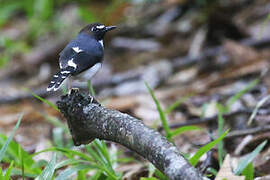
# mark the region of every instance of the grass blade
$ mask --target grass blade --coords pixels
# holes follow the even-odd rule
[[[60,111],[57,106],[48,100],[46,100],[46,99],[39,96],[33,92],[31,92],[32,95],[39,100],[47,104],[54,109],[60,112]]]
[[[226,108],[228,112],[229,110],[234,103],[240,98],[241,98],[243,94],[244,94],[257,85],[259,81],[260,80],[256,79],[251,82],[243,89],[237,93],[232,97],[229,100],[226,105]]]
[[[11,178],[10,179],[11,172],[13,168],[14,161],[12,161],[9,166],[5,173],[4,178],[4,180],[10,180]]]
[[[52,177],[53,177],[56,166],[56,153],[54,153],[51,160],[50,161],[42,172],[41,175],[40,175],[35,179],[37,180],[41,180],[52,179]]]
[[[157,169],[156,169],[155,173],[154,173],[156,177],[158,177],[159,180],[168,180],[170,179],[166,177],[162,172]]]
[[[245,169],[243,170],[242,175],[246,176],[245,177],[245,180],[254,180],[254,168],[252,163],[253,162],[249,163]]]
[[[156,107],[159,113],[163,128],[164,128],[165,134],[169,141],[173,140],[171,139],[170,130],[165,114],[161,107],[159,102],[154,94],[153,90],[150,87],[146,81],[145,84],[150,94],[156,105]]]
[[[224,120],[223,116],[224,108],[221,104],[217,104],[218,112],[218,136],[221,136],[223,132],[223,128]],[[224,152],[224,147],[223,149],[224,145],[222,139],[218,144],[218,158],[219,166],[221,167],[223,163],[223,158],[225,153]]]
[[[172,131],[171,132],[171,137],[177,136],[178,135],[187,131],[198,130],[202,130],[200,127],[196,126],[185,126],[178,128]]]
[[[48,148],[38,152],[35,153],[31,156],[34,156],[41,153],[45,152],[54,151],[61,152],[61,153],[74,156],[75,155],[79,156],[79,157],[88,161],[93,162],[94,160],[89,156],[79,151],[77,151],[66,148],[52,147],[53,148]]]
[[[270,20],[270,13],[268,13],[268,14],[264,21],[263,20],[263,25],[261,26],[260,31],[258,35],[258,38],[256,39],[261,39],[265,28],[267,24]]]
[[[4,178],[2,168],[0,166],[0,179],[2,180],[3,176]]]
[[[3,146],[0,151],[0,162],[1,162],[9,145],[9,144],[13,138],[14,135],[20,124],[21,120],[23,116],[23,114],[21,114],[15,126],[12,131],[10,136],[9,136],[7,140]]]
[[[54,179],[57,180],[63,180],[70,179],[70,175],[71,177],[72,175],[80,170],[89,169],[91,168],[91,165],[85,164],[80,164],[75,166],[74,166],[63,171]]]
[[[257,114],[257,113],[259,109],[264,103],[270,99],[270,95],[267,96],[263,98],[263,99],[258,102],[249,119],[248,121],[248,125],[250,125]]]
[[[175,101],[175,102],[165,109],[165,114],[169,114],[180,105],[185,101],[191,97],[191,95],[188,95],[188,96],[181,98]]]
[[[234,172],[236,175],[240,175],[243,171],[248,165],[248,164],[252,162],[255,157],[259,154],[262,149],[263,149],[267,142],[267,140],[262,143],[254,150],[247,156],[241,159],[237,167]]]
[[[14,167],[12,171],[13,171],[15,167],[21,167],[21,156],[22,154],[24,163],[24,169],[27,173],[39,175],[42,171],[40,167],[34,167],[32,166],[36,163],[35,162],[32,158],[32,157],[28,152],[24,151],[22,147],[17,143],[15,141],[11,140],[5,153],[5,155],[2,161],[8,162],[12,162],[10,161],[14,160]],[[3,136],[5,135],[0,134],[0,146],[3,147],[8,138],[9,137]],[[19,154],[21,153],[21,155]]]
[[[111,172],[115,172],[114,171],[112,167],[110,156],[109,152],[108,151],[107,147],[104,141],[101,141],[97,139],[92,143],[94,144],[97,151],[99,155],[103,160],[104,158],[104,163],[108,166]]]
[[[210,150],[217,144],[228,134],[229,130],[227,130],[227,131],[223,133],[223,134],[213,141],[200,148],[196,153],[196,154],[189,159],[189,161],[194,167],[197,164],[201,156],[206,153]]]
[[[48,115],[44,113],[41,113],[44,118],[50,123],[54,126],[57,127],[62,128],[66,134],[69,134],[70,133],[67,125],[62,122],[57,118],[53,116]]]
[[[23,180],[25,179],[24,163],[24,158],[22,154],[22,148],[21,150],[20,146],[18,146],[18,153],[19,155],[21,168],[22,172],[22,176]]]
[[[70,165],[76,165],[80,163],[86,162],[88,161],[73,159],[67,159],[65,160],[64,160],[60,162],[59,161],[56,165],[56,169],[57,169]]]

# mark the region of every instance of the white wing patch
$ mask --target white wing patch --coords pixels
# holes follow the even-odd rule
[[[106,26],[102,25],[100,25],[95,27],[98,29],[102,29]]]
[[[47,91],[51,91],[54,87],[54,86],[51,87],[46,89]]]
[[[76,70],[77,66],[73,61],[73,58],[69,60],[68,61],[68,66],[74,67]]]
[[[61,74],[65,74],[70,73],[70,71],[61,71]]]
[[[78,47],[73,47],[72,49],[77,53],[84,51]]]
[[[99,40],[98,42],[100,43],[103,48],[104,48],[103,41],[104,40]]]
[[[59,64],[61,70],[63,67],[63,66],[61,62]]]

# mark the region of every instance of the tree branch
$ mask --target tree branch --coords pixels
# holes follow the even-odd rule
[[[201,180],[202,176],[198,171],[198,170],[191,166],[172,143],[168,142],[166,138],[154,130],[145,126],[140,120],[115,110],[111,110],[101,106],[98,102],[88,95],[82,94],[77,91],[72,91],[70,95],[62,96],[61,100],[57,102],[58,107],[67,119],[68,125],[75,145],[87,144],[96,138],[107,140],[119,143],[136,152],[151,162],[155,167],[161,171],[171,179],[174,180],[186,180],[190,179],[197,180]]]

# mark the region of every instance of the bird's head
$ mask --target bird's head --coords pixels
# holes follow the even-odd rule
[[[98,23],[91,23],[93,24],[89,24],[82,29],[79,33],[85,33],[91,35],[98,40],[102,40],[104,37],[105,33],[116,28],[116,26],[105,26],[104,24]]]

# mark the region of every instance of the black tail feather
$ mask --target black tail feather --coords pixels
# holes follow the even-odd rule
[[[52,80],[51,81],[48,86],[47,91],[52,91],[50,90],[56,91],[58,90],[63,82],[67,77],[71,75],[72,71],[71,69],[61,69],[59,72],[54,75]]]

